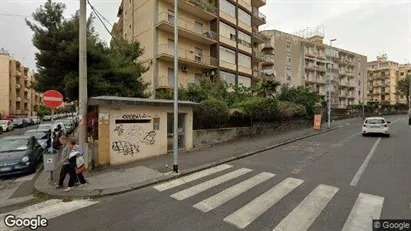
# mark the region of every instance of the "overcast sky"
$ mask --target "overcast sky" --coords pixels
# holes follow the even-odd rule
[[[402,63],[411,62],[411,0],[372,0],[366,1],[358,0],[267,0],[267,5],[261,8],[261,12],[267,16],[267,24],[259,29],[277,29],[291,34],[306,28],[314,28],[323,24],[326,41],[337,39],[332,45],[368,56],[368,61],[375,60],[376,56],[383,53],[387,54],[390,60]],[[0,0],[0,49],[4,48],[14,55],[16,59],[21,60],[23,64],[35,69],[35,55],[36,49],[31,45],[32,33],[24,21],[24,16],[30,16],[33,11],[45,2],[44,0]],[[116,13],[121,0],[90,0],[96,9],[105,16],[107,20],[113,23],[117,20]],[[79,8],[79,0],[66,0],[59,2],[64,2],[67,7],[65,14],[67,18]],[[103,40],[109,41],[110,35],[96,18],[96,28]],[[89,7],[88,13],[92,11]],[[110,31],[112,26],[108,25]]]

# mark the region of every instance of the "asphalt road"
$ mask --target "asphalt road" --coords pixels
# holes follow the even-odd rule
[[[63,209],[57,209],[62,202],[53,200],[36,208],[50,218],[48,227],[43,230],[163,230],[208,230],[256,230],[263,231],[267,230],[298,231],[302,230],[319,231],[341,230],[346,231],[372,230],[371,218],[392,219],[411,219],[411,186],[408,182],[411,171],[411,129],[405,116],[390,117],[391,125],[391,137],[362,137],[360,124],[340,129],[283,146],[266,152],[233,162],[171,182],[95,201],[70,201]],[[9,213],[35,214],[33,207]]]

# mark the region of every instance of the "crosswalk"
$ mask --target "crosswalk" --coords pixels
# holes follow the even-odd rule
[[[195,196],[199,194],[242,176],[253,174],[247,179],[223,190],[207,198],[195,203],[192,207],[199,211],[205,213],[212,211],[241,195],[247,194],[248,191],[275,178],[277,174],[266,172],[254,173],[252,169],[245,168],[235,169],[230,165],[224,164],[218,166],[154,186],[153,188],[160,192],[164,192],[187,184],[208,177],[213,179],[203,181],[203,182],[171,194],[170,196],[178,201],[182,201]],[[256,197],[250,201],[245,201],[243,205],[238,209],[222,219],[226,223],[239,229],[244,229],[257,220],[262,215],[272,208],[272,207],[298,188],[303,187],[304,180],[288,177]],[[304,231],[308,230],[327,206],[333,199],[339,191],[339,188],[329,185],[319,184],[289,213],[280,221],[276,221],[272,228],[273,231]],[[371,223],[373,219],[379,219],[381,214],[385,198],[378,196],[364,193],[360,193],[357,198],[342,228],[342,231],[353,231],[372,230]],[[214,177],[217,173],[223,175]],[[231,171],[227,173],[224,171]]]
[[[38,216],[40,216],[49,220],[77,210],[97,204],[100,201],[89,200],[83,199],[85,200],[75,200],[66,202],[60,199],[53,199],[31,205],[27,207],[8,212],[6,213],[0,214],[0,230],[5,231],[12,231],[22,229],[18,227],[7,227],[4,220],[7,215],[12,214],[16,216],[16,218],[32,218]]]

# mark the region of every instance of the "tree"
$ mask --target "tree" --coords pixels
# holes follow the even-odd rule
[[[281,83],[276,81],[263,79],[251,87],[252,92],[257,96],[262,97],[267,97],[271,98],[274,97],[275,93],[277,93],[277,89],[281,84]]]
[[[44,5],[39,7],[33,14],[34,22],[26,20],[26,23],[34,33],[32,41],[34,46],[40,51],[36,53],[36,63],[38,71],[36,74],[36,82],[32,83],[35,90],[42,92],[52,89],[60,91],[68,101],[73,101],[78,99],[79,70],[79,57],[78,53],[79,47],[79,15],[77,11],[71,18],[66,19],[62,16],[66,6],[62,3],[56,3],[49,0]],[[148,70],[141,64],[136,62],[137,58],[143,54],[143,50],[138,42],[129,43],[121,39],[117,39],[113,46],[109,47],[99,39],[93,24],[94,17],[91,14],[87,21],[87,37],[88,97],[100,95],[111,95],[133,97],[148,97],[149,95],[146,91],[148,84],[142,82],[141,75]]]
[[[410,72],[405,78],[398,80],[396,88],[397,95],[403,96],[406,97],[407,101],[407,105],[409,102],[409,97],[410,93],[409,91],[409,87],[411,75]]]

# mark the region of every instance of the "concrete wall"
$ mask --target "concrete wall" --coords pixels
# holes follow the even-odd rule
[[[197,149],[214,145],[220,143],[232,141],[242,138],[260,135],[273,135],[278,134],[295,129],[306,128],[313,126],[313,122],[305,120],[296,120],[294,121],[286,122],[279,124],[270,124],[262,125],[251,127],[245,127],[225,128],[215,129],[195,130],[193,133],[193,147]]]
[[[168,142],[169,140],[167,128],[167,113],[173,113],[173,107],[157,106],[122,106],[115,107],[99,106],[99,132],[98,159],[99,165],[115,165],[134,161],[168,153]],[[180,113],[185,113],[184,120],[184,130],[185,134],[184,145],[184,150],[188,151],[192,149],[193,145],[192,141],[193,133],[192,122],[193,124],[193,114],[191,108],[180,108]],[[139,122],[135,122],[130,123],[130,116],[138,116]]]

